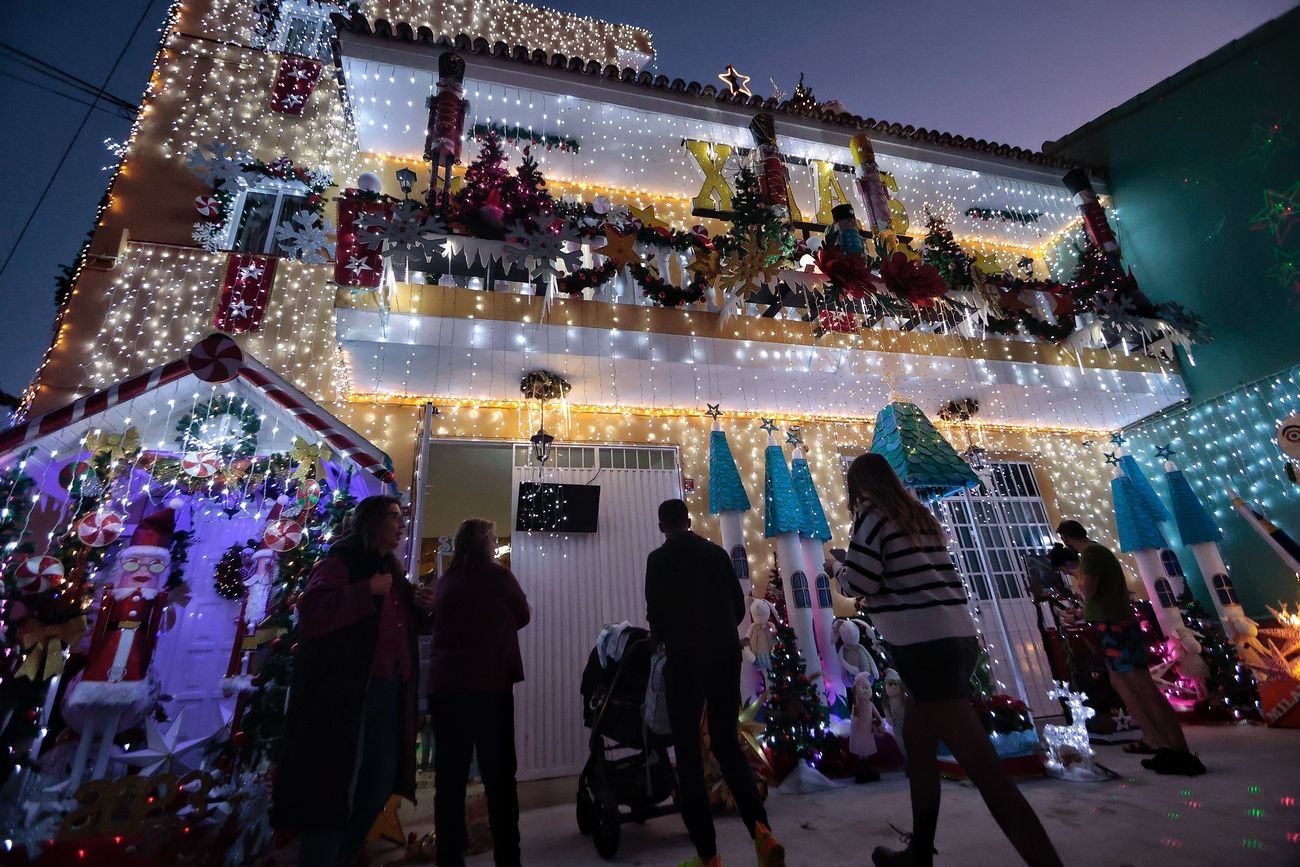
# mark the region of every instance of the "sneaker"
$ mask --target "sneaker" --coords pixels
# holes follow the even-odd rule
[[[706,861],[702,860],[698,855],[681,864],[680,867],[721,867],[721,860],[720,855],[716,854],[710,860]]]
[[[783,846],[768,826],[762,823],[757,823],[755,829],[755,848],[759,867],[786,867],[785,851]]]

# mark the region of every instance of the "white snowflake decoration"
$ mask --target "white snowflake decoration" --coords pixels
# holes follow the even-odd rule
[[[514,262],[524,262],[527,268],[527,259],[532,261],[530,273],[534,278],[557,277],[562,273],[571,273],[581,267],[581,252],[578,246],[582,241],[575,231],[567,226],[558,232],[545,231],[530,233],[517,224],[509,234],[509,241],[504,248],[507,258]]]
[[[335,245],[326,238],[334,230],[331,222],[314,213],[300,211],[287,221],[282,221],[275,231],[275,235],[279,248],[289,256],[310,264],[323,264],[333,260]]]
[[[334,182],[332,171],[325,167],[320,167],[307,170],[308,180],[309,185],[313,187],[325,187],[332,186]]]
[[[427,260],[431,247],[429,241],[432,236],[445,235],[446,231],[440,220],[431,216],[414,201],[406,200],[393,205],[391,218],[382,213],[365,213],[358,220],[362,243],[371,250],[382,250],[390,257],[416,257]]]
[[[191,238],[204,249],[210,252],[217,252],[222,249],[227,231],[226,226],[221,224],[210,222],[195,222]]]
[[[237,149],[233,144],[214,140],[200,145],[190,151],[186,158],[187,166],[202,180],[215,187],[220,183],[232,188],[238,183],[243,174],[243,165],[251,161],[252,157],[249,152]]]

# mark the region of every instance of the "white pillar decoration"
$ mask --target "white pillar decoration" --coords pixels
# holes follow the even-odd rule
[[[831,532],[812,477],[810,467],[800,445],[796,445],[792,458],[791,474],[794,487],[803,508],[803,526],[799,534],[804,563],[809,572],[814,630],[828,698],[831,704],[843,703],[842,710],[847,714],[851,681],[846,682],[835,645],[835,630],[831,579],[823,567],[826,557],[824,545],[831,537]],[[791,438],[797,441],[797,434]]]

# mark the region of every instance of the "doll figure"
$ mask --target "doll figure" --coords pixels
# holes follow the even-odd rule
[[[857,674],[865,672],[871,675],[873,683],[880,677],[878,668],[871,654],[861,643],[861,639],[868,634],[865,622],[857,620],[844,620],[839,623],[837,630],[841,642],[838,653],[844,673],[846,686],[850,689],[855,687]]]
[[[879,725],[879,714],[873,700],[874,685],[876,678],[871,671],[861,671],[855,676],[852,689],[852,720],[849,741],[849,751],[860,758],[868,758],[877,752],[875,733]]]
[[[753,666],[763,673],[771,671],[772,665],[771,655],[773,626],[770,624],[771,606],[766,600],[756,599],[751,602],[750,610],[753,622],[747,636],[749,649],[754,657]]]
[[[897,671],[891,668],[886,670],[883,678],[885,686],[884,713],[899,748],[906,756],[903,727],[905,722],[905,690],[900,676]]]

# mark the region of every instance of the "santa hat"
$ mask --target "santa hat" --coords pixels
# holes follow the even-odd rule
[[[175,512],[171,507],[166,507],[142,519],[133,532],[130,543],[123,553],[146,554],[155,554],[159,556],[169,556],[176,520]]]

